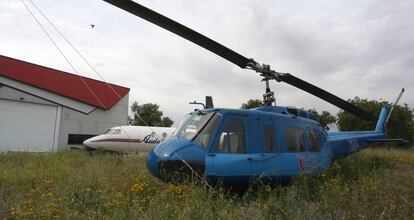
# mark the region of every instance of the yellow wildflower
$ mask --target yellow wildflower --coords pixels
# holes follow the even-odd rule
[[[144,183],[137,183],[133,185],[130,190],[133,192],[138,192],[143,191],[146,186],[146,184]]]

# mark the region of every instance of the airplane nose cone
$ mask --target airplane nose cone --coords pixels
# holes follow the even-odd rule
[[[92,139],[91,141],[92,138],[88,139],[83,142],[83,145],[87,148],[93,148]]]
[[[154,152],[154,150],[151,150],[147,157],[147,167],[149,171],[152,175],[156,177],[160,177],[160,172],[159,168],[158,157]]]
[[[89,147],[90,142],[89,138],[87,141],[86,139],[83,143],[83,145]]]
[[[86,148],[96,149],[100,147],[100,146],[99,142],[96,142],[100,139],[98,138],[102,138],[102,136],[94,136],[96,137],[92,137],[88,139],[83,142],[83,145],[87,147]]]

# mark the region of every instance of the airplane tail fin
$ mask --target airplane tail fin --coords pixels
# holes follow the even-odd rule
[[[383,106],[379,118],[376,125],[375,132],[386,133],[386,126],[387,118],[390,112],[390,107],[388,106]]]

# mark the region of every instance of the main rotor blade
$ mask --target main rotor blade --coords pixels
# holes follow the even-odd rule
[[[251,67],[257,64],[252,60],[245,57],[209,38],[179,23],[156,12],[137,3],[130,0],[102,0],[150,22],[182,37],[216,54],[242,68]],[[334,105],[363,119],[370,121],[375,121],[378,119],[371,114],[326,91],[315,86],[289,74],[280,74],[275,78],[279,81],[282,81],[301,89],[326,101]],[[254,70],[261,72],[260,70],[253,67]]]
[[[212,52],[233,63],[242,68],[245,68],[250,61],[251,60],[222,45],[215,41],[185,26],[152,10],[130,0],[104,0],[104,1],[124,10],[129,12],[150,22],[182,37]]]
[[[313,85],[294,76],[288,73],[278,75],[279,80],[289,84],[305,91],[326,101],[352,114],[363,119],[369,121],[373,121],[375,122],[379,119],[372,114],[361,109],[342,99],[324,90]]]

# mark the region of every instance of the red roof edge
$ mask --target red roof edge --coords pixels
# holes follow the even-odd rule
[[[32,63],[1,55],[0,56],[0,76],[2,76],[38,88],[78,101],[103,109],[108,110],[110,109],[124,97],[130,90],[129,88],[89,78],[58,70]]]

